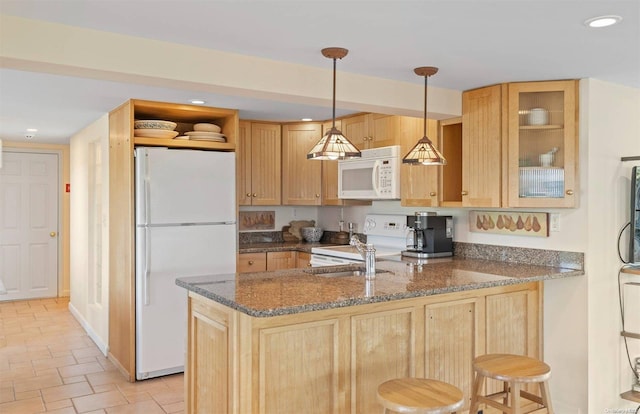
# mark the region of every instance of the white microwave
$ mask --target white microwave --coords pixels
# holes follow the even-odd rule
[[[361,150],[361,158],[338,161],[338,196],[342,199],[356,199],[381,200],[400,199],[400,167],[401,163],[400,146],[392,146]]]

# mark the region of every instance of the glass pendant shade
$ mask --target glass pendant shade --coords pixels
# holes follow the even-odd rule
[[[411,164],[434,165],[446,165],[446,160],[438,150],[434,146],[430,139],[426,135],[417,142],[417,143],[408,153],[403,159],[403,163]]]
[[[405,156],[402,161],[407,164],[436,165],[446,165],[446,160],[441,153],[437,150],[432,142],[427,136],[426,132],[427,128],[427,93],[428,77],[438,72],[438,68],[434,67],[420,67],[413,70],[416,74],[425,78],[424,103],[423,136],[409,152]]]
[[[335,103],[336,81],[336,59],[341,59],[348,53],[347,49],[334,47],[322,49],[323,56],[333,59],[333,98],[332,127],[307,154],[307,159],[320,160],[338,160],[356,158],[361,157],[361,153],[335,126]]]
[[[336,128],[332,127],[311,150],[307,155],[307,159],[328,160],[332,160],[356,158],[360,157],[361,155],[360,151]]]

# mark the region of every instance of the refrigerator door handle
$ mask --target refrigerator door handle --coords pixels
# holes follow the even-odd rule
[[[150,265],[151,255],[150,242],[149,231],[150,231],[149,227],[145,227],[144,234],[145,232],[144,240],[143,240],[145,256],[144,269],[143,291],[144,305],[146,306],[150,305],[150,273],[151,263]]]

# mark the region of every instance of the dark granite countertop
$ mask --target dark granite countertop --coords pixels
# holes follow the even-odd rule
[[[336,266],[317,268],[295,269],[267,272],[213,275],[179,278],[176,284],[193,292],[254,317],[267,317],[380,302],[484,288],[583,275],[584,271],[580,268],[559,267],[460,257],[427,260],[419,264],[415,261],[400,261],[398,257],[379,259],[376,264],[378,273],[373,281],[367,282],[363,276],[346,275],[336,276],[331,273],[359,269],[361,265]]]

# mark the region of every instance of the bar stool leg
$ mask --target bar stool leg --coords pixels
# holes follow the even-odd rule
[[[509,384],[507,381],[503,381],[503,390],[504,394],[503,401],[503,405],[506,407],[508,407],[509,395]],[[504,414],[505,414],[504,410],[503,413]]]
[[[520,383],[514,381],[510,383],[511,395],[511,413],[516,414],[521,414],[522,412],[519,403],[520,390],[521,386]]]
[[[484,382],[485,377],[479,373],[476,374],[474,381],[471,400],[470,405],[469,414],[477,414],[478,410],[479,403],[478,398],[479,394]]]
[[[549,399],[550,393],[548,383],[547,381],[542,381],[540,384],[540,388],[541,398],[543,403],[547,409],[548,410],[548,414],[554,414],[553,408],[552,407],[550,397]]]

